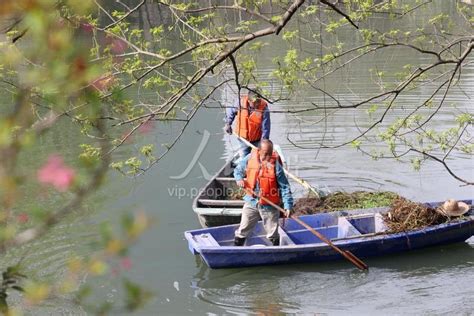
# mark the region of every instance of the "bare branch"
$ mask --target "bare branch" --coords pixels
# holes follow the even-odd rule
[[[293,15],[297,10],[304,2],[304,0],[300,1],[294,1],[294,2],[288,9],[282,17],[282,18],[274,31],[274,32],[277,36],[285,26],[290,20]]]
[[[464,183],[467,185],[474,185],[474,182],[466,180],[462,178],[461,178],[452,171],[443,159],[439,159],[439,158],[431,154],[424,151],[420,151],[420,150],[414,148],[410,148],[410,151],[416,152],[421,154],[443,165],[450,175],[459,181]]]
[[[338,13],[338,14],[342,16],[351,24],[357,29],[359,29],[359,28],[352,20],[348,15],[343,12],[334,4],[333,4],[327,0],[320,0],[320,2],[328,6],[334,11]]]
[[[257,11],[248,9],[237,4],[231,5],[233,6],[219,5],[215,5],[213,6],[196,9],[180,9],[175,7],[168,3],[166,3],[162,1],[158,1],[156,2],[167,7],[171,7],[175,10],[181,11],[182,12],[186,14],[191,14],[203,12],[207,11],[220,10],[238,10],[257,17],[275,26],[275,22],[274,22],[270,19],[264,15]]]
[[[119,23],[125,19],[131,14],[135,12],[144,4],[145,4],[146,0],[142,0],[137,6],[131,9],[120,18],[117,20],[100,29],[101,30],[103,31],[108,29],[114,26]]]

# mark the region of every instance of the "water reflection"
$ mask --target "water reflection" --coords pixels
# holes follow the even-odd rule
[[[444,273],[448,274],[471,268],[474,262],[474,245],[467,243],[459,243],[450,245],[429,248],[392,256],[378,258],[374,260],[371,266],[402,273],[400,277],[407,278],[421,276],[428,276],[431,274],[440,274]]]
[[[299,264],[287,266],[262,267],[216,270],[209,269],[200,257],[196,256],[196,271],[191,284],[195,297],[201,301],[217,306],[230,313],[243,313],[273,315],[293,313],[304,314],[309,313],[313,314],[341,312],[351,310],[370,312],[375,307],[383,307],[388,312],[399,312],[399,302],[410,301],[431,296],[442,296],[444,292],[459,294],[460,290],[453,280],[472,269],[474,261],[474,245],[469,243],[459,243],[452,245],[431,248],[395,255],[366,259],[370,267],[370,272],[361,272],[344,261],[318,264]],[[358,303],[376,298],[381,302],[364,307]],[[424,311],[426,306],[413,304],[409,312]],[[473,279],[472,272],[467,278]]]
[[[190,161],[203,136],[195,133],[196,130],[209,130],[212,136],[198,161],[211,173],[221,167],[224,142],[227,149],[227,158],[239,148],[235,138],[221,135],[223,111],[205,109],[196,115],[182,139],[164,160],[141,179],[128,181],[114,176],[88,208],[95,216],[89,223],[77,219],[57,229],[51,236],[29,246],[33,255],[24,262],[31,270],[51,278],[60,278],[64,270],[64,259],[73,252],[85,256],[93,251],[86,245],[97,237],[95,223],[118,218],[118,213],[138,209],[149,211],[161,221],[132,249],[138,261],[131,277],[157,293],[157,298],[146,307],[145,315],[166,315],[205,314],[213,310],[217,314],[288,314],[345,313],[349,310],[356,314],[440,314],[445,313],[470,314],[474,308],[474,242],[430,249],[404,254],[368,259],[370,273],[361,273],[345,261],[329,263],[222,270],[210,270],[198,256],[195,263],[186,249],[181,232],[200,226],[191,208],[191,199],[187,197],[179,199],[166,193],[168,188],[178,185],[188,191],[202,187],[206,181],[197,165],[185,179],[177,181],[170,178],[181,173]],[[272,139],[283,147],[292,171],[315,186],[327,186],[334,190],[390,190],[416,200],[442,200],[449,197],[464,198],[474,195],[472,187],[461,187],[439,165],[429,164],[419,173],[412,170],[410,166],[387,160],[372,161],[352,148],[321,150],[295,148],[287,141],[287,134],[312,142],[329,140],[321,114],[308,112],[304,115],[272,114]],[[380,55],[368,63],[355,65],[340,78],[327,78],[326,88],[345,100],[354,102],[374,91],[368,70],[372,61],[383,62],[388,56]],[[72,141],[82,143],[81,139],[67,126],[59,126],[58,131],[45,138],[40,147],[36,148],[21,161],[22,168],[30,167],[34,172],[38,163],[46,158],[46,154],[53,149],[65,155],[77,156],[78,146],[70,147]],[[474,63],[462,70],[466,80],[453,90],[445,110],[439,113],[437,124],[444,127],[452,123],[451,115],[463,107],[472,112],[472,98],[468,95],[474,88]],[[341,113],[334,116],[326,125],[332,125],[333,140],[347,139],[359,127],[353,121],[363,119],[361,112]],[[147,25],[165,23],[170,19],[156,10],[158,5],[147,1],[137,17],[137,22],[143,25],[147,37]],[[274,110],[306,108],[313,102],[328,105],[329,100],[310,91],[301,91],[301,100],[275,104]],[[277,40],[267,47],[270,52],[257,58],[262,71],[254,75],[261,78],[272,72],[271,58],[285,49]],[[145,137],[142,143],[153,143],[158,146],[177,132],[173,126],[161,126]],[[405,97],[402,112],[430,93],[428,89]],[[473,173],[472,160],[455,158],[453,169]],[[76,307],[58,299],[50,303],[66,314],[76,314]],[[219,101],[225,106],[236,100],[231,90],[224,90]],[[1,265],[11,264],[17,253],[2,257]],[[130,157],[132,149],[117,152],[117,159]],[[400,55],[403,63],[419,62],[409,55]],[[386,62],[382,70],[388,72],[396,68],[394,63]],[[112,284],[101,280],[100,286],[108,285],[103,292],[112,293]],[[27,197],[22,202],[33,205],[39,202]],[[350,37],[341,33],[339,41],[351,41]],[[294,183],[292,188],[300,194],[306,193]],[[141,93],[151,99],[157,97],[154,93]],[[104,1],[107,6],[120,5],[112,1]],[[179,291],[172,285],[179,281]],[[443,5],[450,7],[449,1],[443,1]],[[388,119],[395,118],[396,111]]]
[[[299,310],[299,306],[290,300],[287,300],[289,293],[284,291],[288,290],[281,286],[278,269],[275,270],[262,268],[238,269],[212,270],[208,268],[204,261],[197,259],[196,262],[198,269],[191,286],[195,289],[195,296],[199,299],[210,304],[219,306],[230,312],[244,312],[263,315],[278,315]]]

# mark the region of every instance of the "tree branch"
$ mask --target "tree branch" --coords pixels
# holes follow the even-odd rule
[[[343,12],[334,4],[333,4],[327,0],[320,0],[320,2],[326,5],[343,17],[351,24],[357,29],[359,29],[359,28],[352,20],[348,15]]]

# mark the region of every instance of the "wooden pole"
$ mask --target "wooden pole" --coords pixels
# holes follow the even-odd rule
[[[307,229],[321,240],[327,244],[337,252],[345,258],[352,263],[358,268],[362,270],[368,270],[368,265],[364,263],[364,262],[349,251],[343,251],[320,233],[307,224],[296,216],[292,214],[291,218]],[[258,195],[253,191],[249,189],[246,189],[247,192],[261,199],[281,212],[286,215],[286,213],[284,209],[269,200],[264,197]]]

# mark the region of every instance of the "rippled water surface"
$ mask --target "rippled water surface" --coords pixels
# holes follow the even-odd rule
[[[213,175],[237,148],[235,140],[222,134],[223,111],[219,109],[202,109],[187,129],[181,141],[160,164],[138,179],[127,179],[112,173],[107,183],[86,206],[89,217],[74,218],[57,228],[46,238],[1,259],[3,263],[12,263],[15,257],[24,253],[28,268],[34,273],[54,279],[63,274],[65,257],[73,252],[85,257],[92,252],[91,241],[97,237],[97,224],[102,221],[118,222],[122,212],[144,210],[155,219],[153,228],[147,232],[131,252],[133,267],[125,275],[151,289],[157,295],[139,314],[148,315],[183,315],[304,314],[308,315],[321,314],[472,314],[474,310],[474,238],[464,243],[366,260],[370,268],[370,272],[360,272],[346,262],[220,270],[210,270],[200,259],[189,252],[182,231],[198,228],[199,224],[191,208],[193,194],[206,183],[203,170]],[[472,187],[460,186],[441,165],[428,162],[418,173],[407,163],[383,159],[375,161],[352,148],[314,149],[314,145],[321,142],[331,144],[348,140],[360,130],[368,127],[366,111],[339,111],[324,121],[324,113],[312,111],[304,114],[282,113],[289,109],[307,108],[311,103],[330,104],[331,100],[313,92],[301,92],[298,100],[279,102],[271,107],[281,113],[273,113],[271,138],[283,148],[291,170],[314,185],[331,190],[390,190],[417,201],[473,198],[474,194]],[[346,102],[355,102],[375,92],[368,69],[377,63],[385,72],[395,71],[394,59],[404,55],[405,61],[415,58],[403,49],[386,55],[380,54],[372,60],[358,63],[338,77],[330,77],[325,83],[327,90]],[[462,71],[465,78],[458,89],[453,90],[448,103],[437,116],[435,129],[453,126],[453,114],[472,110],[474,85],[474,63]],[[86,277],[98,289],[97,300],[116,301],[121,295],[120,278],[110,277],[94,279]],[[78,153],[68,151],[66,143],[75,138],[64,129],[45,141],[37,151],[35,161],[45,160],[47,148],[73,155]],[[416,106],[416,102],[431,93],[428,87],[403,96],[401,106],[388,113],[387,122]],[[48,312],[71,314],[86,314],[82,308],[74,306],[68,297],[52,299],[47,306]],[[474,179],[473,159],[458,154],[450,162],[451,167],[468,179]],[[170,178],[179,175],[186,169],[203,138],[205,131],[210,132],[210,138],[198,160],[202,166],[195,165],[184,179],[177,180]],[[143,141],[159,144],[172,130],[166,126],[159,126]],[[233,102],[234,94],[229,88],[219,92],[215,99],[225,104]],[[294,148],[289,140],[298,142],[307,148]],[[298,194],[305,193],[293,182],[293,190]],[[179,189],[183,196],[170,193],[173,188]],[[256,75],[263,76],[273,69],[269,68]]]

